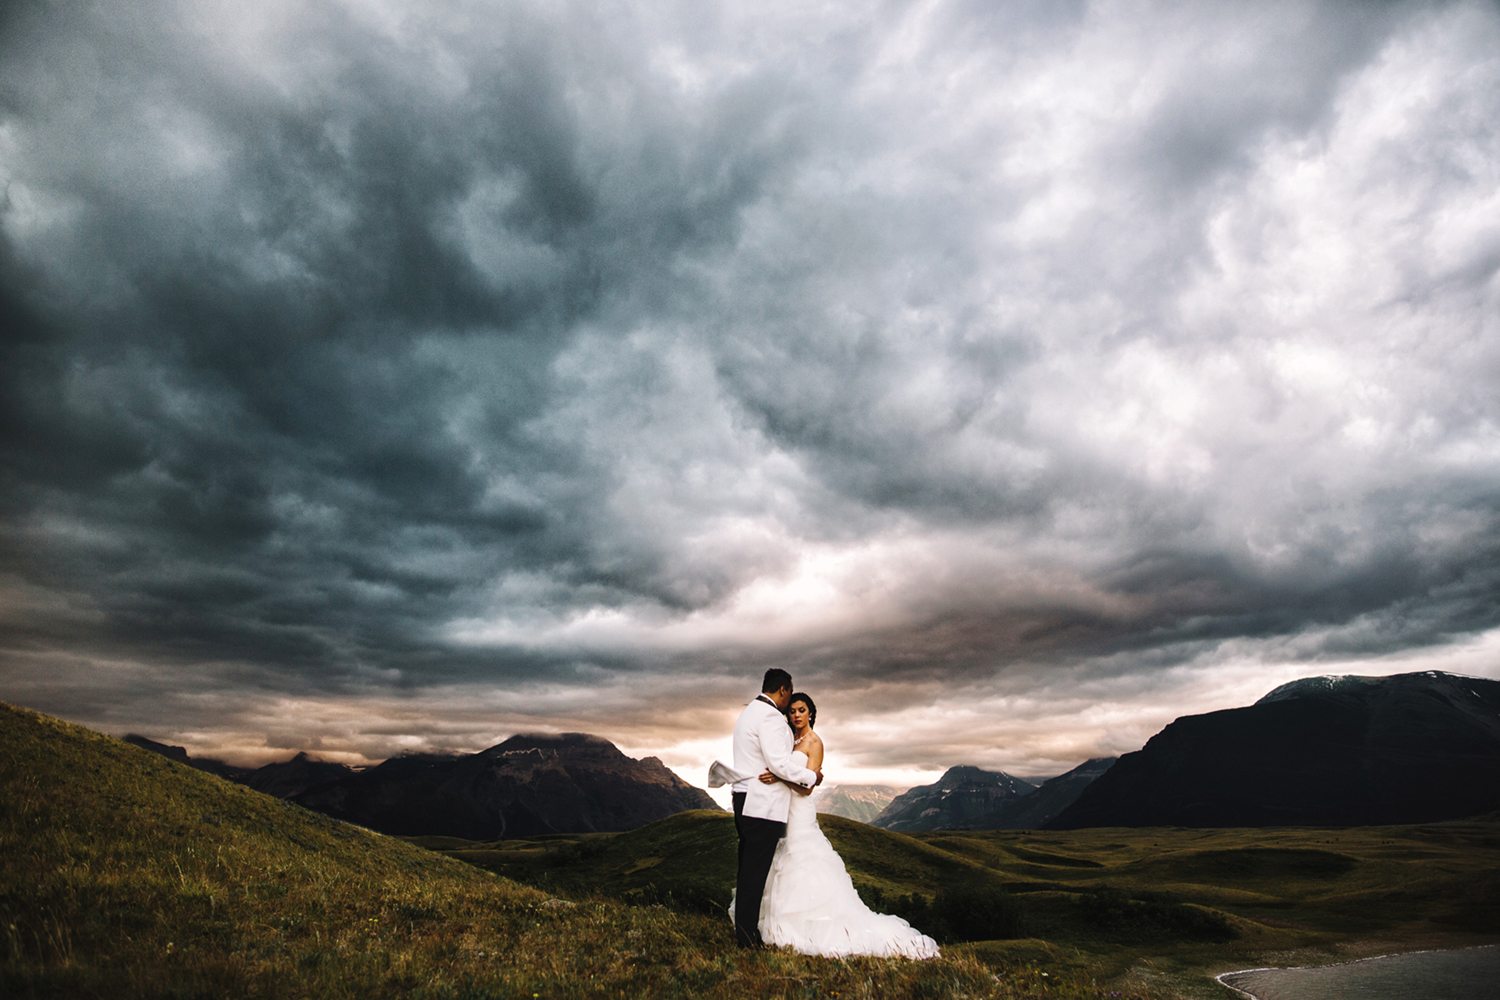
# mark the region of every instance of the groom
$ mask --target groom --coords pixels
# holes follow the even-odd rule
[[[732,798],[739,845],[735,923],[737,944],[751,949],[762,945],[758,924],[763,892],[778,841],[785,835],[792,792],[784,783],[762,783],[757,777],[733,783]],[[742,711],[733,735],[734,769],[743,774],[759,776],[764,772],[810,788],[822,782],[822,774],[797,765],[792,756],[793,740],[783,713],[792,697],[792,678],[785,670],[774,668],[765,671],[761,694]]]

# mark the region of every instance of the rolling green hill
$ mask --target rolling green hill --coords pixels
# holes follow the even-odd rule
[[[1177,903],[1228,914],[1242,931],[1288,923],[1289,913],[1308,935],[1357,933],[1410,934],[1449,931],[1500,935],[1500,827],[1482,823],[1451,823],[1421,827],[1257,830],[1103,830],[1066,832],[950,831],[905,835],[829,815],[819,820],[866,900],[899,912],[903,895],[921,895],[930,904],[941,891],[960,887],[1004,890],[1026,901],[1052,937],[1084,945],[1100,936],[1096,921],[1084,914],[1071,921],[1058,901],[1092,905],[1092,897],[1117,893],[1147,904]],[[732,818],[723,813],[686,812],[628,833],[474,843],[446,838],[416,838],[417,843],[520,881],[568,894],[599,892],[621,899],[669,903],[683,909],[722,914],[733,886],[735,843]]]
[[[1411,827],[1328,829],[1107,829],[1060,832],[952,831],[901,834],[823,815],[819,823],[844,859],[859,890],[873,907],[902,915],[942,938],[976,941],[965,946],[997,968],[1019,975],[1029,969],[1138,986],[1149,980],[1155,996],[1229,996],[1208,981],[1209,974],[1264,964],[1313,964],[1378,951],[1469,945],[1500,940],[1500,827],[1483,821]],[[733,885],[735,842],[732,819],[723,813],[682,813],[626,834],[480,843],[427,838],[423,845],[567,896],[597,893],[722,916]],[[1019,926],[994,935],[937,920],[940,895],[956,890],[1011,893]]]
[[[1052,833],[947,831],[906,836],[825,815],[820,821],[865,897],[885,910],[932,921],[943,890],[962,903],[963,891],[1013,894],[1027,937],[945,946],[945,958],[928,964],[870,959],[836,963],[779,952],[746,956],[733,951],[722,910],[733,878],[734,826],[727,815],[692,811],[628,833],[475,843],[442,837],[409,843],[335,821],[67,723],[0,704],[0,997],[532,998],[549,997],[1097,997],[1114,990],[1151,998],[1228,996],[1206,976],[1232,968],[1321,961],[1380,951],[1500,940],[1500,827],[1490,822],[1344,830],[1089,830]],[[962,920],[984,916],[973,906],[939,929],[963,938]],[[1194,914],[1216,918],[1238,935],[1227,941]]]
[[[835,963],[783,953],[739,955],[723,921],[655,906],[632,906],[596,897],[564,901],[420,847],[323,817],[94,732],[25,710],[0,704],[0,997],[119,998],[421,998],[427,1000],[563,997],[889,996],[894,997],[1008,996],[1011,987],[966,951],[925,963],[873,959]]]
[[[612,835],[563,836],[479,843],[436,837],[411,838],[412,842],[520,881],[568,894],[601,893],[627,901],[673,904],[676,908],[723,915],[734,885],[736,841],[732,817],[724,812],[687,811],[630,832]],[[967,859],[907,837],[843,818],[823,815],[818,822],[840,852],[865,899],[932,893],[945,886],[978,885],[1003,890],[1003,876]]]

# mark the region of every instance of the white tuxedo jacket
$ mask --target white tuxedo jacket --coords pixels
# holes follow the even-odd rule
[[[756,777],[733,784],[732,791],[747,793],[742,815],[782,822],[787,822],[793,791],[782,783],[764,784],[757,777],[768,769],[777,776],[810,788],[816,783],[817,775],[810,769],[798,766],[792,757],[793,739],[786,719],[776,707],[767,700],[756,698],[742,712],[735,727],[733,739],[734,770]]]

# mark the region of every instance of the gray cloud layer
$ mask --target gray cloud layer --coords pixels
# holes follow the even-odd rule
[[[616,691],[648,680],[726,704],[766,662],[786,663],[857,711],[879,711],[891,680],[915,683],[919,702],[1043,687],[1058,673],[1121,679],[1112,697],[1155,691],[1166,671],[1227,655],[1298,663],[1387,656],[1479,637],[1500,625],[1500,310],[1500,12],[1486,4],[796,4],[748,13],[701,5],[150,3],[125,8],[16,4],[0,24],[0,167],[6,188],[1,253],[3,695],[87,718],[140,718],[190,691],[208,713],[245,700],[463,689]],[[634,719],[649,707],[599,696]]]

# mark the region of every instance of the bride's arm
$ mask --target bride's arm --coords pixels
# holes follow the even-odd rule
[[[816,734],[812,734],[805,749],[808,759],[808,768],[819,773],[824,756],[824,749],[821,739]],[[779,781],[786,785],[793,791],[803,796],[810,795],[814,790],[814,786],[805,786],[779,777],[767,769],[760,777],[761,783],[770,784]]]
[[[824,756],[824,749],[821,739],[815,734],[811,734],[806,743],[805,752],[808,758],[808,769],[821,773],[821,767]],[[784,782],[795,792],[803,796],[809,795],[814,791],[814,787],[805,786],[789,782]]]
[[[806,742],[809,744],[805,751],[808,757],[808,768],[816,772],[821,772],[824,759],[824,746],[820,737],[813,732]]]

